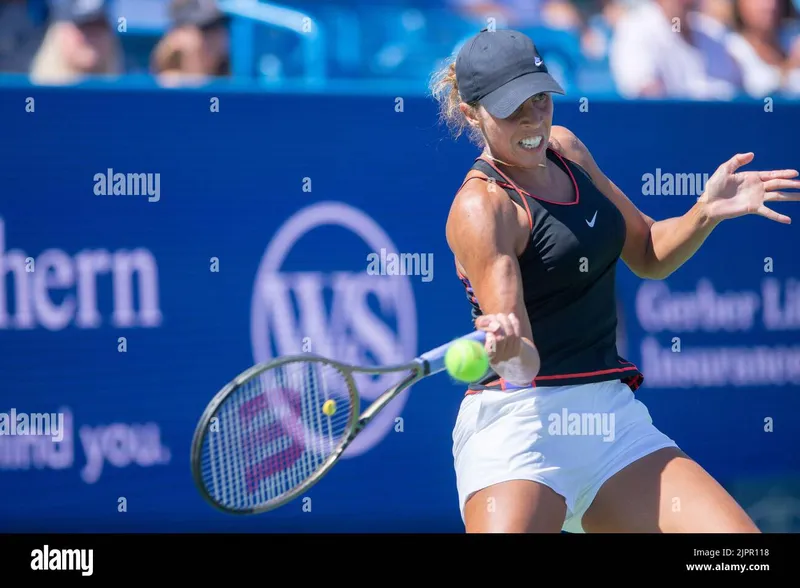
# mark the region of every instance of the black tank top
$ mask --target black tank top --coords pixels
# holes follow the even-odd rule
[[[526,192],[515,185],[492,161],[479,155],[472,168],[489,176],[468,178],[495,182],[515,202],[528,212],[530,231],[530,242],[519,257],[525,306],[531,323],[533,339],[541,357],[541,369],[531,386],[555,386],[580,384],[619,379],[636,391],[644,378],[636,366],[618,355],[616,346],[617,304],[615,289],[616,265],[626,238],[625,219],[615,205],[603,195],[582,167],[548,148],[546,157],[572,178],[575,200],[567,203],[552,202]],[[489,388],[506,388],[505,382],[491,370],[482,380],[470,386],[469,393]],[[459,273],[472,309],[473,322],[482,312],[468,279]]]

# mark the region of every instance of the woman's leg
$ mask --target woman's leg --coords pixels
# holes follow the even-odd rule
[[[564,498],[545,485],[525,480],[513,480],[492,485],[475,493],[467,500],[464,509],[466,533],[560,533],[566,516],[566,504]]]
[[[656,451],[627,466],[604,483],[581,521],[586,533],[759,533],[760,531],[746,513],[719,483],[695,462],[678,449],[671,447]]]

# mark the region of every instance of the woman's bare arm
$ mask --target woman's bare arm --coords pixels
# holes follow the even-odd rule
[[[465,187],[455,198],[447,224],[447,242],[469,280],[484,316],[477,326],[491,332],[500,328],[507,335],[518,329],[519,337],[499,338],[495,349],[489,348],[493,369],[508,381],[519,384],[530,383],[538,372],[540,363],[524,301],[521,274],[517,256],[528,240],[527,222],[522,226],[517,206],[502,191],[488,190],[484,182],[473,182]],[[512,323],[518,320],[518,328]]]
[[[641,212],[631,201],[599,168],[585,145],[567,128],[553,126],[552,133],[554,147],[567,158],[577,163],[587,171],[600,191],[617,206],[625,219],[626,229],[626,239],[621,257],[628,267],[639,277],[649,279],[665,279],[694,255],[719,222],[710,218],[704,202],[699,200],[685,215],[656,222]]]

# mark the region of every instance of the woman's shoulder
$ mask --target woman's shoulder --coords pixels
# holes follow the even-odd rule
[[[572,164],[573,169],[576,168],[591,181],[595,182],[597,178],[594,174],[598,173],[597,167],[590,152],[583,142],[571,131],[565,127],[561,126],[552,126],[551,132],[549,148],[556,153],[564,160]]]
[[[504,185],[504,180],[500,175],[493,173],[493,167],[488,164],[483,166],[473,164],[456,192],[451,205],[448,222],[455,220],[463,223],[463,217],[481,218],[494,217],[505,217],[515,214],[515,208],[511,199],[506,196],[506,190],[498,187]],[[475,164],[480,164],[483,160],[478,158]]]
[[[572,131],[565,127],[561,126],[553,126],[551,129],[549,147],[553,151],[564,158],[581,165],[585,162],[588,155],[590,155],[587,148],[577,136]]]

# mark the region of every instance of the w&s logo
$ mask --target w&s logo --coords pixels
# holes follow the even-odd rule
[[[357,365],[387,365],[407,361],[417,353],[416,308],[409,276],[403,275],[371,275],[367,273],[367,255],[383,249],[392,252],[398,251],[384,230],[371,218],[359,210],[341,203],[323,202],[303,209],[287,220],[278,230],[266,249],[256,275],[251,305],[251,340],[255,363],[266,362],[280,356],[308,351],[340,361]],[[378,444],[392,429],[405,404],[409,389],[393,400],[352,443],[344,453],[345,458],[360,455]],[[398,375],[370,376],[358,374],[355,379],[365,407],[399,379]],[[321,265],[317,260],[326,252],[327,263]]]

